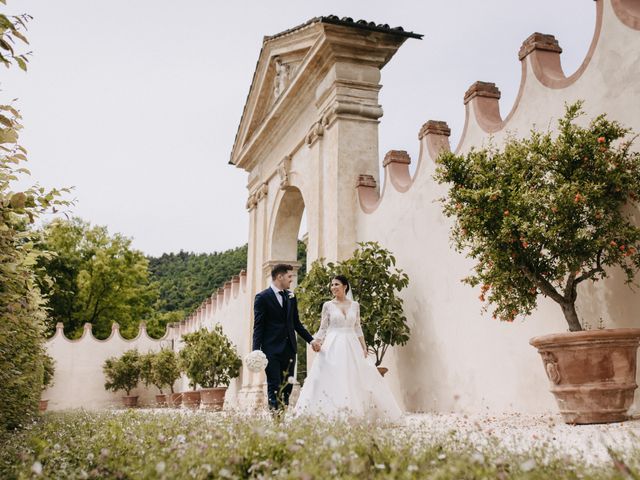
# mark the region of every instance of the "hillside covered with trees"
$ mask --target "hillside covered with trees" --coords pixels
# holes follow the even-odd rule
[[[164,254],[159,257],[147,257],[152,280],[158,284],[159,296],[157,308],[160,312],[170,312],[178,310],[189,312],[196,308],[202,301],[220,287],[234,275],[238,274],[242,269],[246,269],[247,261],[247,245],[221,252],[196,254],[182,251],[178,253],[170,253]]]

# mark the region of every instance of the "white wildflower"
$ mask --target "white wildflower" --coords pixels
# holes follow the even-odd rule
[[[285,441],[288,439],[288,435],[284,432],[278,432],[277,437],[276,437],[278,441]]]
[[[178,434],[176,437],[176,441],[180,443],[185,443],[186,439],[185,435],[181,434]]]
[[[524,472],[528,472],[532,470],[536,467],[536,463],[534,459],[530,459],[525,461],[520,464],[520,469]]]
[[[324,439],[324,444],[329,447],[332,448],[336,448],[339,444],[338,440],[334,437],[330,435]]]
[[[289,376],[287,380],[288,383],[293,385],[294,383],[295,385],[295,378],[293,376]]]
[[[160,474],[164,473],[166,469],[166,465],[164,461],[161,461],[157,463],[155,468],[157,473]]]
[[[412,464],[408,466],[407,469],[408,472],[415,472],[419,470],[417,466],[413,464]]]
[[[483,464],[485,460],[485,458],[483,454],[479,452],[474,452],[471,457],[471,460],[476,463],[481,464]]]
[[[221,468],[218,473],[219,477],[224,478],[232,478],[232,472],[229,470],[225,468]]]
[[[387,468],[386,467],[384,463],[380,464],[376,464],[373,466],[377,469],[383,470]]]
[[[445,460],[446,458],[446,454],[442,453],[440,454],[439,454],[437,458],[440,460]]]
[[[31,469],[32,472],[36,475],[41,475],[43,467],[40,461],[35,461],[32,466]]]

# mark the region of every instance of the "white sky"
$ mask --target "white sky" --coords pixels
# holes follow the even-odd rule
[[[409,39],[383,71],[380,99],[385,114],[380,125],[380,155],[391,149],[406,149],[416,161],[418,149],[417,131],[429,119],[446,120],[452,129],[452,145],[456,144],[464,124],[463,94],[474,80],[494,81],[502,91],[501,109],[504,116],[511,109],[521,77],[517,52],[523,40],[534,31],[555,34],[564,50],[562,64],[569,75],[583,61],[593,33],[596,5],[588,0],[462,0],[445,2],[430,0],[350,0],[298,1],[128,0],[95,1],[79,0],[10,0],[3,12],[33,14],[28,35],[34,52],[28,73],[4,70],[0,79],[4,101],[16,97],[24,118],[23,145],[28,148],[33,179],[46,186],[75,186],[73,214],[134,238],[134,246],[152,255],[179,250],[213,252],[241,245],[247,241],[246,174],[227,163],[264,35],[274,34],[320,15],[334,14],[402,27],[426,35],[422,41]]]

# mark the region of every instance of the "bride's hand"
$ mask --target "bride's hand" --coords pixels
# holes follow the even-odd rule
[[[367,349],[363,349],[364,357],[367,358],[368,356],[368,351]]]

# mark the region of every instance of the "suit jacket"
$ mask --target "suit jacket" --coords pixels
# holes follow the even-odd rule
[[[273,289],[269,287],[256,295],[254,305],[253,350],[262,350],[266,355],[282,353],[288,341],[294,352],[298,350],[295,331],[309,343],[314,339],[300,321],[297,306],[297,298],[288,298],[288,308],[286,314],[283,306],[279,302]]]

